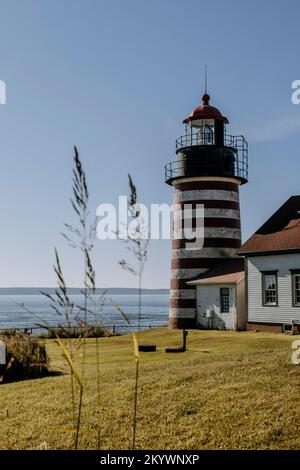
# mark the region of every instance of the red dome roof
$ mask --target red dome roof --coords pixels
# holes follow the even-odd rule
[[[202,98],[203,104],[200,106],[194,109],[190,115],[186,118],[184,119],[183,123],[188,123],[195,120],[206,119],[213,119],[222,121],[225,123],[229,123],[228,119],[224,116],[222,116],[222,115],[218,109],[209,105],[210,96],[208,94],[204,94]]]

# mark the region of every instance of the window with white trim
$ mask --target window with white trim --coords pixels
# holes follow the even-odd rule
[[[298,272],[292,274],[292,278],[293,294],[293,305],[296,306],[300,306],[300,271],[298,274]]]
[[[262,289],[263,305],[266,306],[276,306],[277,304],[278,299],[277,284],[277,273],[273,272],[269,272],[271,273],[262,273]]]

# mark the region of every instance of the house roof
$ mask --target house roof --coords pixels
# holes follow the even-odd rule
[[[300,197],[299,195],[293,196],[284,203],[241,247],[238,253],[240,255],[261,254],[271,252],[277,252],[295,250],[300,250]]]
[[[237,284],[243,280],[245,276],[245,271],[241,271],[239,272],[222,275],[205,278],[200,279],[188,282],[186,283],[189,284],[193,285],[212,284],[226,284],[228,283],[233,284]]]
[[[240,258],[233,258],[231,259],[224,259],[224,261],[214,268],[211,269],[207,272],[201,275],[197,279],[187,282],[187,284],[194,285],[203,284],[226,283],[232,283],[237,284],[243,279],[244,275],[244,260]]]

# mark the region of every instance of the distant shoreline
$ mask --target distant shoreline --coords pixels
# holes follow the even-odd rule
[[[0,295],[40,295],[41,291],[46,293],[53,294],[56,288],[42,287],[38,288],[34,287],[35,288],[12,287],[14,288],[0,288]],[[96,288],[96,294],[101,294],[105,291],[109,295],[138,295],[138,288]],[[169,293],[169,289],[147,289],[146,288],[142,289],[142,295],[166,295]],[[76,295],[81,294],[82,288],[69,288],[68,291],[70,295]]]

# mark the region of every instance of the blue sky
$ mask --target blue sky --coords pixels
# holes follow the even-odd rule
[[[7,84],[7,104],[0,107],[0,133],[1,243],[0,286],[51,286],[55,284],[52,268],[54,245],[59,248],[68,284],[78,287],[81,282],[80,255],[66,245],[60,234],[64,221],[73,221],[70,207],[72,156],[74,143],[78,146],[87,172],[91,195],[91,211],[101,202],[115,203],[119,194],[127,194],[127,172],[135,178],[142,202],[172,202],[172,189],[163,183],[164,164],[175,159],[174,141],[183,132],[181,121],[198,103],[203,92],[204,66],[208,65],[208,90],[212,98],[211,103],[219,108],[230,120],[229,133],[242,133],[249,141],[249,183],[241,188],[242,227],[244,241],[282,203],[291,195],[300,193],[299,177],[300,107],[291,103],[291,82],[300,78],[299,59],[299,23],[300,5],[298,1],[256,1],[144,0],[48,0],[0,1],[1,15],[0,44],[0,78]],[[125,246],[119,241],[97,241],[94,255],[98,286],[134,286],[137,280],[118,268],[117,262],[126,255]],[[145,287],[169,287],[170,241],[152,241],[144,279]]]

